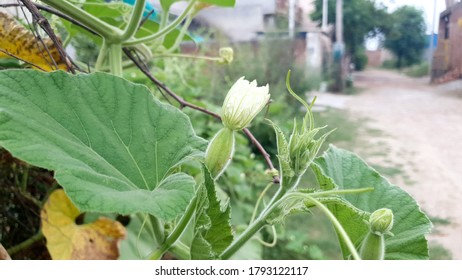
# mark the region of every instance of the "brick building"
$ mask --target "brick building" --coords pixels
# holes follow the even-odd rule
[[[431,80],[435,83],[442,83],[458,79],[462,79],[462,1],[446,0],[447,9],[440,14],[438,38],[438,45],[433,57]]]

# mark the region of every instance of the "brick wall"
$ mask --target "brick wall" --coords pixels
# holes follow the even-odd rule
[[[368,58],[368,62],[367,66],[372,67],[381,67],[384,61],[393,59],[393,55],[388,50],[381,48],[380,48],[376,50],[366,50],[366,55]]]
[[[439,28],[438,45],[433,57],[432,70],[432,82],[437,83],[442,83],[457,79],[462,79],[462,3],[457,3],[440,14]]]

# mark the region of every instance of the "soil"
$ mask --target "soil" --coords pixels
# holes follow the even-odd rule
[[[462,108],[461,90],[454,90],[454,86],[450,87],[429,85],[428,78],[413,79],[396,72],[381,70],[370,70],[354,74],[355,85],[360,92],[353,95],[345,95],[322,93],[318,94],[318,104],[345,109],[355,121],[362,120],[358,138],[360,142],[350,148],[388,177],[391,182],[403,188],[413,196],[433,221],[435,226],[428,238],[433,246],[442,246],[451,252],[453,259],[462,259]]]

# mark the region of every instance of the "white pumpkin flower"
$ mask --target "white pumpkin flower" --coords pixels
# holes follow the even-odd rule
[[[268,102],[270,98],[269,89],[269,85],[258,87],[256,80],[249,82],[242,77],[236,81],[229,91],[223,104],[222,111],[222,118],[224,126],[232,130],[240,130],[246,127],[263,108]]]

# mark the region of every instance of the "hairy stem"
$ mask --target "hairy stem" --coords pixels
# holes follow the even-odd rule
[[[95,66],[95,70],[97,71],[101,71],[103,65],[108,53],[107,43],[106,40],[103,39],[102,45],[97,58]]]
[[[246,229],[238,238],[233,241],[231,245],[226,248],[219,257],[220,259],[225,260],[229,259],[234,254],[252,237],[266,225],[265,217],[260,217],[258,218],[252,223]]]
[[[328,218],[329,218],[336,229],[340,237],[342,238],[350,252],[352,256],[355,260],[361,260],[361,259],[353,243],[343,227],[337,219],[327,207],[316,199],[312,197],[309,195],[304,195],[305,198],[309,200],[325,213]]]
[[[111,73],[116,76],[122,77],[123,76],[122,57],[122,51],[121,46],[122,45],[113,43],[109,45],[108,44],[109,52],[109,62]]]
[[[165,240],[165,236],[164,227],[161,222],[158,218],[152,215],[149,215],[149,220],[152,231],[155,239],[158,244],[162,244]]]
[[[369,188],[364,188],[352,189],[336,190],[326,191],[310,193],[310,196],[313,197],[319,197],[335,195],[346,194],[353,194],[369,192],[374,190],[375,189],[371,187]]]
[[[257,200],[257,201],[254,208],[250,222],[252,223],[255,220],[258,209],[261,202],[266,193],[273,184],[274,183],[271,183],[267,185],[261,193]]]
[[[139,26],[142,19],[143,14],[146,2],[146,0],[136,0],[135,5],[133,9],[129,19],[128,24],[122,33],[121,38],[120,36],[120,41],[124,41],[129,39],[134,36],[134,35],[138,29]]]
[[[190,13],[187,17],[185,22],[182,27],[180,31],[180,33],[177,37],[173,45],[167,51],[167,53],[173,52],[176,48],[177,49],[183,40],[184,36],[190,25],[194,17],[194,13]]]
[[[166,239],[164,243],[156,250],[149,256],[149,259],[154,260],[159,260],[165,252],[169,250],[182,234],[190,221],[196,210],[197,200],[197,194],[191,202],[186,210],[185,214],[181,218],[176,226]]]

